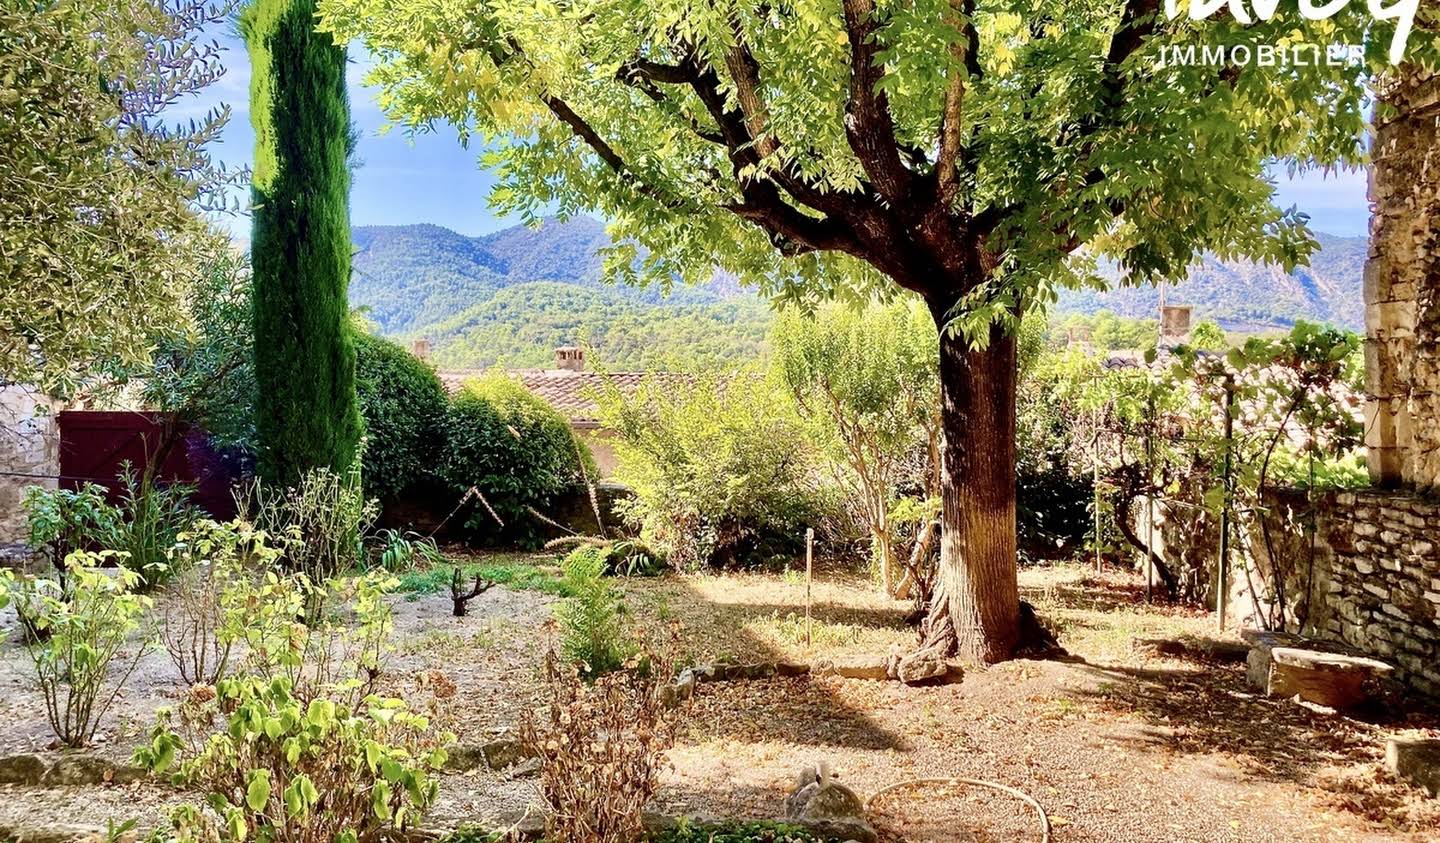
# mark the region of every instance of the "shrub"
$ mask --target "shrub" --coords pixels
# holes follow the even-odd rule
[[[222,681],[215,694],[192,695],[180,712],[184,735],[172,729],[169,717],[163,715],[148,744],[136,752],[136,761],[156,773],[171,772],[174,783],[206,792],[205,808],[185,804],[171,814],[177,839],[184,841],[284,840],[299,843],[379,840],[417,824],[439,791],[434,774],[445,762],[444,746],[453,737],[434,733],[426,717],[407,711],[402,700],[369,698],[356,708],[324,698],[305,699],[292,693],[289,682],[248,677]],[[224,711],[224,728],[211,729]]]
[[[576,552],[582,549],[591,549],[601,557],[604,563],[604,574],[608,576],[642,577],[659,575],[667,568],[666,559],[637,539],[631,538],[613,540],[590,536],[567,536],[545,543],[546,550],[570,547]]]
[[[559,414],[509,376],[494,374],[468,382],[452,401],[446,417],[446,454],[441,471],[451,490],[460,495],[473,488],[482,496],[481,504],[465,524],[475,534],[492,538],[504,537],[534,547],[542,533],[536,514],[546,509],[558,495],[581,486],[583,477],[595,475],[593,459]]]
[[[686,385],[648,380],[630,397],[611,384],[598,398],[603,424],[616,432],[617,480],[636,494],[624,509],[626,517],[640,528],[643,541],[660,552],[678,569],[691,569],[708,564],[756,564],[796,549],[805,523],[818,517],[814,456],[801,422],[793,414],[788,397],[758,376],[738,375],[733,381],[709,376]]]
[[[623,638],[625,629],[622,599],[610,583],[605,580],[606,554],[602,547],[584,546],[573,551],[562,561],[562,569],[571,598],[554,609],[562,632],[562,650],[567,659],[579,664],[581,672],[588,676],[598,676],[618,669],[631,654]]]
[[[64,561],[71,552],[96,546],[114,547],[121,527],[120,511],[107,501],[105,488],[92,483],[86,483],[79,490],[49,489],[38,486],[26,487],[22,504],[27,516],[30,546],[45,549],[63,578]]]
[[[273,489],[257,484],[250,488],[248,499],[242,503],[242,510],[253,510],[253,522],[272,536],[282,552],[281,562],[287,570],[305,575],[313,583],[322,583],[341,572],[362,564],[364,560],[363,538],[375,520],[378,508],[374,501],[366,499],[361,488],[359,467],[355,466],[342,475],[323,467],[306,472],[295,487]]]
[[[672,712],[667,704],[673,692],[674,660],[666,653],[648,653],[627,663],[627,668],[587,682],[573,666],[562,662],[552,648],[547,654],[543,670],[545,705],[538,711],[525,713],[520,722],[520,739],[541,761],[541,792],[547,804],[546,839],[555,843],[630,843],[642,837],[642,812],[657,789],[659,776],[674,735]]]
[[[391,573],[404,573],[414,570],[418,561],[430,567],[444,564],[445,559],[433,538],[393,529],[386,529],[380,531],[375,537],[378,543],[375,561],[381,569]]]
[[[356,333],[356,387],[361,413],[365,423],[364,476],[366,493],[384,502],[393,501],[431,482],[440,451],[442,425],[445,418],[447,397],[445,390],[433,367],[390,340],[367,334]]]
[[[130,635],[138,630],[149,599],[134,593],[140,579],[135,572],[122,567],[112,577],[99,568],[114,553],[106,550],[96,554],[76,550],[65,559],[65,584],[58,579],[26,578],[10,582],[9,592],[20,615],[40,633],[26,644],[45,703],[47,719],[56,737],[67,746],[80,747],[90,743],[101,721],[149,646],[146,639],[134,644],[132,653],[121,655]]]
[[[272,570],[243,596],[242,628],[231,633],[245,642],[248,654],[245,672],[262,678],[283,680],[295,695],[306,701],[323,698],[347,701],[353,708],[374,691],[384,671],[386,658],[393,649],[390,639],[394,619],[384,595],[395,588],[397,581],[377,571],[358,577],[343,577],[316,584],[302,574],[278,575]]]
[[[249,600],[254,590],[252,580],[271,568],[280,552],[267,546],[267,537],[248,523],[238,519],[224,525],[210,520],[198,522],[190,532],[181,533],[170,553],[171,567],[178,572],[163,618],[162,641],[181,678],[189,684],[216,684],[227,674],[235,641],[244,639],[244,631],[255,621]]]
[[[139,574],[143,585],[152,586],[169,578],[172,572],[168,557],[180,534],[191,526],[201,515],[201,510],[188,502],[194,489],[191,485],[177,483],[159,484],[150,468],[137,473],[127,461],[122,465],[120,517],[112,547],[125,555],[119,557],[124,565]]]

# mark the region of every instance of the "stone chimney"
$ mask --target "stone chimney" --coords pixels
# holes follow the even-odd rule
[[[1165,348],[1184,343],[1188,340],[1191,330],[1192,305],[1176,305],[1161,307],[1158,347]]]
[[[412,341],[411,353],[416,357],[422,360],[428,359],[431,349],[431,344],[429,338],[420,338]]]
[[[584,348],[577,346],[563,346],[555,348],[555,364],[557,369],[561,370],[578,372],[584,370]]]

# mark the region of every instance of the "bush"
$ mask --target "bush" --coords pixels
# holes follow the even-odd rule
[[[648,654],[631,662],[626,670],[611,672],[588,683],[572,666],[562,663],[553,650],[546,655],[543,678],[546,700],[542,710],[523,714],[519,729],[522,743],[542,761],[540,789],[549,809],[546,820],[546,840],[556,843],[631,843],[643,836],[642,811],[657,790],[659,775],[674,734],[670,697],[673,693],[674,662],[667,654]]]
[[[840,838],[830,838],[818,835],[802,826],[779,822],[765,821],[709,823],[695,823],[682,820],[674,826],[651,837],[652,843],[823,843],[838,842]]]
[[[464,526],[474,534],[494,540],[502,538],[535,547],[544,532],[535,514],[548,508],[558,495],[582,486],[585,477],[596,474],[592,457],[559,414],[509,376],[494,374],[468,382],[452,401],[446,417],[446,453],[441,472],[452,491],[462,495],[473,487],[483,498]]]
[[[812,451],[801,423],[794,415],[788,398],[759,376],[739,375],[734,379],[702,378],[688,385],[648,381],[631,397],[610,384],[599,399],[602,422],[616,432],[617,480],[636,494],[623,511],[629,520],[640,528],[643,541],[663,554],[675,568],[690,569],[705,565],[747,565],[763,563],[798,549],[804,524],[820,516]]]
[[[571,597],[554,610],[562,632],[562,651],[567,659],[578,664],[583,675],[595,676],[617,670],[631,654],[623,638],[625,628],[622,599],[610,583],[605,580],[607,552],[604,547],[584,546],[572,551],[562,562],[562,571]]]
[[[28,520],[29,542],[32,547],[45,549],[56,567],[63,575],[64,561],[71,552],[96,546],[113,547],[117,541],[121,527],[121,513],[107,501],[105,488],[92,483],[87,483],[77,490],[55,489],[34,486],[26,487],[22,504]]]
[[[446,412],[447,394],[433,367],[390,340],[371,335],[356,333],[356,387],[361,413],[365,422],[364,479],[367,494],[387,503],[424,486],[433,480],[440,449],[442,428]]]
[[[82,747],[91,741],[99,724],[148,648],[148,640],[133,644],[133,651],[120,658],[130,635],[140,628],[142,615],[151,602],[133,591],[140,581],[137,573],[122,567],[112,576],[99,569],[112,552],[91,553],[75,550],[64,560],[65,579],[25,578],[10,582],[8,590],[19,614],[36,633],[26,644],[46,706],[46,716],[55,735],[65,746]],[[119,675],[111,682],[112,667]]]
[[[232,634],[245,643],[248,654],[245,672],[268,680],[283,680],[292,693],[307,702],[314,699],[341,700],[354,707],[376,690],[390,652],[393,617],[385,596],[398,582],[380,572],[314,583],[302,574],[280,576],[270,571],[243,596],[243,625]]]
[[[343,476],[323,467],[306,472],[295,487],[275,489],[255,484],[240,508],[253,518],[254,523],[271,536],[282,553],[281,563],[287,570],[305,575],[311,583],[320,584],[342,572],[360,566],[365,560],[363,541],[377,514],[378,508],[374,501],[365,499],[361,485],[359,468],[356,464]]]
[[[574,549],[572,553],[584,549],[590,549],[597,553],[604,562],[604,574],[608,576],[639,577],[655,576],[663,573],[667,566],[666,559],[637,539],[631,538],[613,540],[590,536],[566,536],[546,543],[545,548],[549,550],[568,547]]]
[[[188,502],[195,488],[181,483],[157,484],[153,470],[148,469],[138,473],[127,463],[122,464],[120,518],[112,547],[124,554],[119,557],[124,565],[139,574],[143,585],[152,586],[169,578],[172,573],[168,554],[181,533],[189,528],[201,515],[201,510]]]
[[[267,546],[267,537],[239,518],[225,525],[208,520],[198,522],[190,532],[181,533],[170,553],[171,567],[178,573],[163,618],[162,641],[181,678],[188,684],[216,684],[227,675],[234,642],[245,639],[245,630],[253,626],[256,617],[250,599],[254,593],[253,580],[271,569],[280,552]]]
[[[136,761],[156,773],[171,772],[174,783],[206,793],[205,807],[182,805],[171,816],[178,841],[284,840],[300,843],[379,840],[417,824],[439,791],[434,774],[446,760],[443,746],[453,737],[434,733],[426,718],[407,711],[400,700],[367,698],[358,709],[323,698],[307,700],[292,693],[288,682],[248,677],[223,681],[214,694],[192,695],[180,712],[185,736],[173,730],[168,717],[163,717],[147,744],[136,752]],[[224,711],[223,729],[212,728]]]

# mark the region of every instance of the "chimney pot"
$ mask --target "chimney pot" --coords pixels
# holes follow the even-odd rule
[[[577,346],[564,346],[555,348],[555,359],[556,369],[579,372],[584,370],[584,348]]]

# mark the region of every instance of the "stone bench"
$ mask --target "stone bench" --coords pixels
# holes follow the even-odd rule
[[[1352,708],[1368,699],[1371,685],[1395,672],[1393,666],[1334,644],[1313,640],[1289,633],[1254,630],[1245,630],[1241,636],[1252,646],[1247,662],[1247,680],[1269,696],[1292,697],[1338,709]]]

